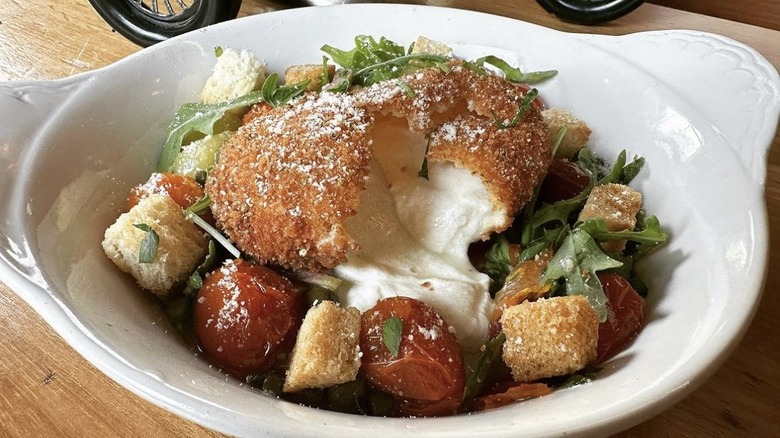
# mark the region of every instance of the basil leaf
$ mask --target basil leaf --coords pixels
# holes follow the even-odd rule
[[[147,233],[141,242],[139,252],[139,263],[145,264],[154,262],[159,244],[159,236],[149,225],[142,223],[138,224],[133,224],[133,226]]]
[[[480,392],[492,366],[501,356],[506,337],[503,331],[495,337],[489,340],[485,343],[478,359],[476,367],[467,374],[462,401],[465,402],[472,399]]]
[[[621,267],[622,263],[607,256],[589,234],[581,228],[575,228],[564,240],[561,246],[551,260],[542,278],[542,283],[553,282],[561,278],[565,279],[565,295],[585,295],[598,314],[600,323],[606,321],[607,315],[607,299],[597,275],[597,271]]]
[[[391,317],[386,320],[383,325],[382,334],[383,341],[385,345],[391,353],[392,357],[396,357],[398,355],[401,339],[403,328],[403,320],[396,317]]]
[[[194,133],[199,133],[204,136],[215,134],[215,124],[230,110],[249,106],[262,101],[264,97],[259,90],[228,101],[215,104],[188,103],[181,106],[177,111],[168,129],[168,135],[163,147],[157,166],[157,172],[170,172],[176,158],[180,153],[185,137]]]
[[[503,73],[506,80],[517,83],[533,84],[541,82],[556,75],[558,71],[552,70],[527,73],[522,73],[518,68],[514,68],[502,59],[492,55],[489,55],[478,59],[473,63],[481,68],[486,63],[498,68]]]

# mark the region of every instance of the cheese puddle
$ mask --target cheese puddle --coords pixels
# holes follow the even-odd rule
[[[357,214],[346,222],[347,232],[360,244],[361,250],[349,253],[347,262],[335,268],[335,274],[344,281],[337,292],[342,303],[366,311],[383,298],[398,296],[416,298],[434,307],[453,329],[463,349],[468,352],[478,350],[487,337],[488,318],[494,306],[488,291],[489,278],[474,268],[467,255],[469,244],[480,239],[484,233],[502,222],[502,212],[494,210],[482,180],[467,169],[457,168],[452,163],[429,162],[429,180],[418,176],[425,154],[426,140],[422,135],[410,132],[404,119],[389,118],[377,121],[372,133],[374,154],[366,189],[362,194]]]

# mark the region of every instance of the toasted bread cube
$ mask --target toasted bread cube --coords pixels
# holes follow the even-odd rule
[[[283,389],[286,392],[294,392],[309,388],[325,388],[354,380],[360,367],[359,339],[360,335],[360,312],[355,308],[343,308],[331,301],[324,301],[308,310],[301,327],[292,354]]]
[[[529,382],[544,378],[569,374],[580,370],[596,358],[599,322],[597,313],[584,296],[574,295],[529,301],[507,308],[501,318],[501,323],[506,339],[503,349],[503,359],[511,369],[514,380],[518,382]]]
[[[567,110],[559,108],[553,108],[542,111],[542,114],[548,128],[548,133],[551,141],[556,139],[561,128],[566,126],[567,130],[555,153],[555,157],[562,158],[572,158],[586,145],[589,140],[591,130],[586,123],[578,119]]]
[[[323,81],[323,68],[322,64],[303,64],[301,65],[292,65],[286,69],[284,77],[285,84],[292,85],[306,80],[310,80],[305,91],[316,91],[321,89],[324,84]],[[335,73],[335,66],[330,64],[327,66],[328,70],[328,75],[332,78]]]
[[[123,271],[131,274],[141,287],[150,291],[161,298],[166,298],[174,285],[184,282],[203,259],[207,251],[207,240],[201,231],[185,217],[184,211],[167,195],[153,194],[143,199],[126,213],[122,214],[105,232],[102,246],[107,256]],[[151,263],[140,263],[139,258],[141,243],[148,233],[136,227],[133,224],[146,224],[158,234],[159,240],[156,255]]]
[[[227,47],[219,56],[211,74],[201,92],[201,102],[209,104],[222,102],[242,96],[248,93],[260,89],[265,79],[265,67],[252,52],[245,50],[238,51]]]
[[[441,56],[450,57],[453,55],[452,49],[448,46],[442,43],[423,36],[418,36],[411,51],[412,54],[423,53]]]
[[[593,188],[579,217],[580,221],[590,218],[603,218],[609,231],[616,231],[633,230],[636,225],[636,216],[642,205],[642,197],[641,193],[628,186],[617,184],[605,184]],[[615,252],[621,251],[625,245],[625,240],[603,242],[602,246],[606,251]]]

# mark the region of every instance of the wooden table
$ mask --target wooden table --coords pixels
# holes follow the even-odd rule
[[[0,436],[20,437],[37,436],[177,436],[188,437],[221,436],[152,405],[114,383],[76,353],[25,303],[0,282]],[[780,321],[780,270],[770,268],[762,304],[748,333],[729,361],[705,384],[682,402],[663,414],[619,435],[624,436],[778,436],[777,424],[780,420],[780,345],[777,338]],[[14,0],[0,4],[0,80],[59,78],[104,66],[138,50],[135,46],[110,29],[84,1]],[[647,4],[626,17],[606,25],[590,28],[564,23],[547,14],[532,0],[454,0],[437,3],[509,16],[567,31],[621,34],[644,30],[686,28],[720,33],[746,43],[761,52],[776,68],[780,68],[780,32],[773,30]],[[770,260],[777,260],[780,255],[780,141],[776,135],[769,157],[766,197],[772,238]],[[283,2],[244,0],[241,15],[261,13],[285,7]],[[777,7],[764,2],[769,9],[744,10],[760,24],[769,15],[775,24],[780,17]],[[763,0],[755,0],[746,4],[759,4]]]

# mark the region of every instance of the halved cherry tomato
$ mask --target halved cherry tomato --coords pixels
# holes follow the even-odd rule
[[[302,317],[302,300],[290,281],[270,269],[239,260],[228,262],[205,279],[195,302],[194,315],[194,328],[203,350],[213,361],[235,376],[240,378],[268,367],[286,340],[295,336]]]
[[[141,200],[152,194],[166,194],[172,198],[181,208],[187,208],[204,196],[204,189],[193,178],[173,173],[153,173],[148,181],[133,188],[130,193],[127,203],[127,209],[129,210]]]
[[[566,159],[554,158],[541,185],[539,195],[539,199],[544,202],[551,203],[575,197],[579,194],[586,188],[590,181],[589,177],[577,164]]]
[[[465,383],[465,371],[462,353],[455,335],[449,330],[449,326],[433,308],[419,300],[403,297],[393,297],[382,300],[363,314],[360,341],[360,347],[363,354],[361,370],[371,384],[395,396],[400,415],[434,416],[454,413],[459,406]],[[399,318],[402,322],[397,354],[395,356],[384,340],[384,326],[389,318]]]
[[[624,277],[612,272],[599,272],[598,277],[608,298],[607,309],[608,314],[607,320],[599,325],[596,363],[602,362],[612,357],[624,349],[637,335],[643,326],[644,318],[644,300]]]
[[[473,401],[472,406],[473,410],[478,411],[486,410],[508,405],[520,401],[532,398],[540,397],[551,393],[552,389],[547,385],[543,383],[513,383],[500,387],[494,388],[491,393],[477,398]]]

